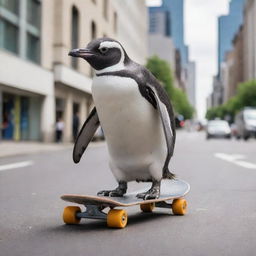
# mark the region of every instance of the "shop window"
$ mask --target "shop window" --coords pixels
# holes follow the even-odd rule
[[[78,11],[76,7],[73,7],[72,10],[72,34],[71,43],[72,49],[78,48],[79,40],[79,15]],[[76,69],[78,68],[78,60],[77,58],[73,58],[71,59],[72,63],[72,67]]]

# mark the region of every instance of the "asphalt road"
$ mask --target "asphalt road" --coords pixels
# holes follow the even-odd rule
[[[127,227],[121,230],[107,229],[105,221],[95,220],[82,220],[81,224],[76,226],[67,226],[62,223],[62,210],[68,204],[60,199],[60,195],[67,193],[80,193],[93,194],[102,189],[114,188],[117,184],[107,166],[107,147],[101,143],[91,146],[87,151],[80,164],[76,165],[72,163],[70,150],[5,158],[0,159],[0,256],[16,256],[89,255],[119,255],[180,255],[184,256],[203,255],[244,255],[256,255],[256,249],[256,140],[251,140],[247,142],[223,139],[206,141],[204,134],[179,132],[177,144],[171,168],[179,177],[189,182],[192,188],[187,198],[189,210],[187,216],[174,216],[168,209],[157,209],[152,213],[147,214],[141,213],[138,207],[127,207],[129,218]],[[130,183],[129,189],[132,190],[143,187],[143,184]]]

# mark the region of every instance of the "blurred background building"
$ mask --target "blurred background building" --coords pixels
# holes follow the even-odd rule
[[[195,63],[189,60],[189,49],[187,45],[185,45],[184,38],[184,0],[163,0],[160,6],[149,7],[149,56],[157,55],[168,62],[173,72],[175,82],[175,86],[180,88],[186,92],[191,105],[195,108],[195,90],[196,76],[195,78],[196,67]]]
[[[207,101],[207,107],[209,108],[218,106],[226,102],[231,98],[236,95],[238,86],[242,82],[255,79],[256,78],[255,65],[255,53],[256,43],[255,39],[256,25],[256,15],[255,0],[231,0],[228,15],[220,16],[218,20],[218,29],[219,33],[218,42],[218,72],[213,81],[213,90]]]
[[[92,105],[91,84],[92,71],[87,63],[81,59],[75,59],[68,56],[70,49],[84,46],[94,38],[106,36],[115,38],[121,41],[131,57],[141,64],[145,64],[147,56],[147,21],[148,17],[147,10],[144,0],[91,0],[85,1],[72,0],[0,0],[0,119],[2,139],[54,141],[56,121],[62,118],[64,122],[63,141],[71,141],[73,120],[75,114],[79,114],[80,126],[85,119]]]

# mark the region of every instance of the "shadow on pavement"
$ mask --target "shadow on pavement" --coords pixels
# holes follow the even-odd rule
[[[83,232],[103,231],[116,230],[120,230],[118,229],[110,229],[108,228],[105,220],[96,220],[82,219],[80,223],[81,224],[73,225],[65,225],[65,224],[53,227],[52,227],[42,230],[42,232],[46,233],[50,233],[54,232],[58,233],[71,232]],[[155,213],[144,213],[129,215],[128,220],[127,228],[141,224],[147,222],[149,223],[154,221],[158,219],[170,218],[170,220],[174,218],[177,218],[179,216],[175,216],[170,213],[159,213],[153,212]]]

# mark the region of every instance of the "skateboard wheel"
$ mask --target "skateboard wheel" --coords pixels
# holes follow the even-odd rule
[[[145,204],[141,204],[140,207],[141,211],[144,212],[152,212],[155,207],[155,203],[149,203]]]
[[[187,203],[185,199],[174,199],[172,205],[172,210],[174,215],[185,215],[187,211]]]
[[[107,223],[108,227],[117,228],[124,228],[127,224],[128,219],[127,212],[125,210],[117,209],[112,209],[108,212],[107,217]]]
[[[80,207],[76,206],[68,206],[64,208],[63,215],[63,219],[64,223],[69,224],[79,224],[80,220],[80,218],[77,218],[76,214],[81,212],[81,211]]]

